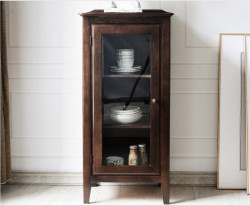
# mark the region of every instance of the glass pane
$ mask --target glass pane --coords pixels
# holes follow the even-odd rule
[[[151,81],[151,68],[150,64],[151,50],[151,35],[102,35],[102,50],[103,54],[102,69],[102,90],[103,132],[103,158],[103,165],[127,165],[131,166],[140,165],[150,165],[150,111]]]

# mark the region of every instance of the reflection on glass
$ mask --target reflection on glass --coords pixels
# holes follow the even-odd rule
[[[102,67],[103,81],[102,79],[103,117],[103,165],[127,165],[131,166],[142,165],[150,165],[150,97],[151,73],[150,69],[151,43],[151,35],[102,35],[102,41],[103,63]]]

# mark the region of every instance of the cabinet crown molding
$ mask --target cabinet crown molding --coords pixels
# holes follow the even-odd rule
[[[108,17],[117,17],[115,16],[124,17],[143,17],[141,16],[146,17],[165,17],[163,16],[167,17],[172,16],[174,13],[167,12],[163,10],[144,10],[140,13],[104,13],[104,10],[94,10],[89,12],[83,13],[79,13],[80,16],[93,17],[99,17],[103,16]]]

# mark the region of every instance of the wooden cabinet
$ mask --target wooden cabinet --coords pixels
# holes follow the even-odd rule
[[[123,182],[160,183],[162,191],[164,204],[169,202],[169,148],[170,94],[170,17],[174,14],[158,10],[145,10],[141,13],[105,13],[101,10],[96,10],[81,14],[83,18],[83,153],[84,203],[89,203],[91,185],[100,182]],[[129,160],[130,146],[134,147],[138,154]],[[140,161],[145,150],[144,161]]]

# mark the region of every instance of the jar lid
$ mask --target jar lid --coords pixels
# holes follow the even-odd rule
[[[137,149],[137,145],[132,145],[131,144],[130,149]]]
[[[145,148],[146,146],[146,144],[139,144],[139,146],[138,144],[139,148]]]

